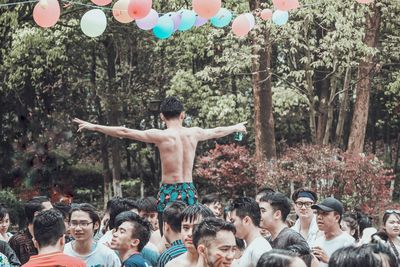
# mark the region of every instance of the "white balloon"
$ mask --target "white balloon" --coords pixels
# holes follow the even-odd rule
[[[102,10],[98,9],[92,9],[87,12],[82,16],[80,24],[82,30],[84,34],[90,37],[97,37],[101,35],[105,30],[107,26],[107,20],[106,16]]]

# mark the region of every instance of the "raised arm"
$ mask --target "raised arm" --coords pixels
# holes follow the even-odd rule
[[[230,126],[222,127],[218,127],[210,129],[208,129],[196,128],[197,134],[197,140],[199,141],[203,141],[211,139],[214,139],[226,136],[235,132],[241,132],[246,133],[246,129],[245,124],[247,124],[247,122],[243,122],[238,124]]]
[[[126,138],[148,143],[154,143],[156,144],[161,142],[163,138],[163,130],[153,129],[145,130],[145,131],[126,128],[127,127],[118,127],[106,126],[90,123],[76,118],[72,121],[79,124],[78,132],[85,130],[95,131],[100,132],[113,137],[122,138]]]

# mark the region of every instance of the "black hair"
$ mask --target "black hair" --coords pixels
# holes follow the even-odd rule
[[[342,218],[342,222],[343,221],[348,224],[351,230],[354,230],[354,234],[352,235],[355,239],[357,242],[359,239],[359,227],[356,219],[355,219],[351,216],[346,215]]]
[[[65,233],[65,226],[62,214],[57,210],[53,208],[53,209],[42,211],[36,215],[33,221],[33,231],[35,240],[36,240],[41,248],[49,246],[54,246],[57,242]]]
[[[210,218],[206,218],[196,226],[194,227],[193,236],[193,243],[197,250],[198,245],[203,242],[207,242],[209,238],[215,238],[218,232],[223,231],[227,231],[232,232],[234,236],[236,234],[236,230],[233,224],[229,222],[223,220],[219,218],[209,217]]]
[[[335,251],[332,255],[329,260],[329,267],[384,267],[382,266],[397,267],[398,265],[396,258],[387,246],[380,244],[365,244],[357,247],[356,246],[352,246],[341,248]]]
[[[174,96],[170,96],[170,97],[165,98],[161,104],[160,109],[160,110],[163,115],[167,120],[179,117],[179,116],[184,110],[183,106],[179,100],[175,97]]]
[[[313,256],[310,249],[306,244],[302,243],[297,243],[299,244],[293,244],[285,248],[285,250],[291,251],[293,252],[304,261],[307,266],[311,266],[313,258]]]
[[[301,187],[303,188],[300,188],[294,191],[294,192],[291,197],[294,202],[299,198],[298,194],[302,192],[306,192],[310,194],[311,194],[314,199],[314,202],[317,202],[318,201],[318,197],[316,193],[313,191],[307,188]]]
[[[171,202],[164,210],[162,216],[163,222],[168,223],[168,224],[174,232],[179,233],[180,233],[181,229],[181,218],[182,212],[186,207],[187,206],[184,202],[180,201],[174,201],[176,202]]]
[[[68,220],[68,222],[70,217],[69,214],[71,209],[71,205],[62,202],[58,202],[53,204],[53,207],[59,211],[63,216],[64,220]]]
[[[257,267],[285,267],[290,266],[290,264],[294,261],[297,256],[298,255],[294,252],[290,251],[281,249],[272,249],[261,256],[256,266]]]
[[[0,205],[0,220],[3,220],[8,213],[9,215],[9,213],[6,207],[1,204]]]
[[[73,212],[80,211],[84,212],[88,214],[90,218],[93,223],[93,228],[96,222],[97,222],[100,227],[101,222],[100,218],[95,208],[95,207],[90,204],[86,203],[83,203],[79,204],[73,204],[69,213],[69,217],[70,219],[73,213]],[[98,230],[96,230],[95,233],[96,234]]]
[[[275,211],[279,210],[280,212],[281,210],[281,217],[282,221],[285,222],[286,218],[290,214],[291,206],[289,198],[288,198],[283,194],[279,192],[275,192],[275,193],[264,196],[259,200],[262,202],[268,202],[274,210]]]
[[[185,221],[183,220],[189,220],[187,221],[192,222],[194,221],[200,217],[203,219],[209,217],[215,217],[213,212],[206,206],[202,204],[194,204],[196,205],[188,206],[182,211],[181,216],[181,222]]]
[[[115,228],[115,219],[119,213],[126,211],[129,211],[133,209],[139,209],[139,208],[135,200],[126,198],[119,197],[115,197],[110,203],[110,211],[109,228],[110,230]]]
[[[24,207],[25,215],[29,224],[33,223],[33,220],[36,212],[42,211],[42,210],[46,208],[43,205],[44,202],[49,202],[49,200],[47,197],[41,196],[36,196],[38,197],[34,197],[26,203],[25,203]]]
[[[243,239],[242,239],[235,237],[236,245],[237,247],[240,251],[244,251],[246,247],[246,244]]]
[[[207,204],[212,204],[220,202],[221,204],[221,200],[218,194],[214,193],[206,195],[202,198],[202,199],[201,203],[204,204],[209,205]]]
[[[259,226],[261,218],[261,215],[259,206],[257,202],[253,199],[249,197],[240,197],[235,199],[234,199],[231,204],[229,209],[231,212],[236,211],[236,215],[242,219],[247,216],[251,218],[252,221],[255,226]]]
[[[137,204],[138,204],[139,210],[139,211],[152,212],[157,212],[157,200],[153,197],[146,197],[144,198],[139,200]]]
[[[372,221],[371,217],[368,216],[364,214],[358,212],[357,215],[357,220],[359,227],[359,233],[360,237],[362,237],[364,229],[372,227]]]
[[[139,239],[138,252],[142,251],[143,247],[149,242],[151,233],[151,224],[146,220],[142,218],[137,214],[131,211],[126,211],[117,215],[115,219],[115,227],[118,228],[121,224],[125,222],[129,222],[133,225],[132,234],[131,238],[135,238]]]
[[[259,197],[262,197],[268,194],[275,193],[275,190],[269,187],[264,187],[260,189],[259,190],[256,195],[259,196],[257,195],[262,195]]]

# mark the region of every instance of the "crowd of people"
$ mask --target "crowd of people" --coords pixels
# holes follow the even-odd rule
[[[331,196],[319,201],[316,193],[306,188],[301,188],[294,192],[290,199],[285,195],[268,188],[262,190],[254,197],[238,197],[225,202],[216,194],[207,195],[201,198],[201,203],[188,204],[178,200],[167,204],[161,215],[163,220],[158,219],[157,199],[151,197],[135,200],[129,198],[115,197],[108,202],[105,210],[100,212],[90,203],[51,203],[47,197],[38,196],[25,203],[26,228],[16,233],[10,233],[10,211],[4,206],[0,206],[0,266],[67,266],[153,267],[204,267],[231,266],[246,267],[289,266],[296,267],[313,266],[358,266],[362,267],[377,266],[399,266],[400,235],[400,211],[388,210],[383,214],[382,225],[377,230],[373,227],[371,218],[359,212],[345,212],[342,203]]]

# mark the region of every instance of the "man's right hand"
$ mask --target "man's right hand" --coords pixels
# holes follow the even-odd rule
[[[235,125],[237,129],[236,131],[238,132],[247,133],[246,127],[245,125],[247,124],[247,120],[246,122],[243,122]]]
[[[79,124],[78,132],[79,132],[83,130],[91,130],[91,131],[95,130],[95,128],[96,124],[94,124],[81,120],[77,118],[76,118],[72,121]]]

